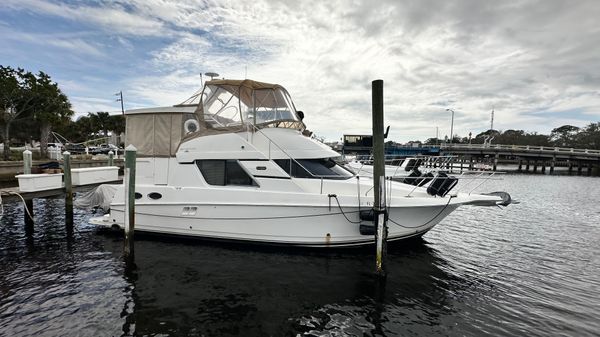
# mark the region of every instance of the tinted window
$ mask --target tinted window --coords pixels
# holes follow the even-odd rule
[[[256,184],[248,174],[244,171],[236,160],[200,160],[196,162],[206,182],[211,185],[218,185],[222,186],[227,185],[245,185],[256,186]]]
[[[345,179],[353,176],[353,174],[338,165],[332,160],[328,158],[323,159],[301,159],[293,161],[291,160],[274,160],[278,165],[290,175],[297,178],[313,178],[336,179]],[[291,172],[290,169],[290,164],[291,166]]]

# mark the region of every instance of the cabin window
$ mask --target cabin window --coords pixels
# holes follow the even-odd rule
[[[253,186],[257,186],[253,179],[246,173],[236,160],[198,160],[196,163],[208,185],[216,185],[221,186],[230,185]]]
[[[335,179],[346,179],[352,177],[353,174],[339,165],[329,158],[324,158],[322,159],[302,159],[294,160],[286,159],[274,160],[282,169],[293,177],[300,178],[312,178]]]

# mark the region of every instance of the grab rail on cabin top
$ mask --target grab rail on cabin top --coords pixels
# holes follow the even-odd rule
[[[383,161],[393,163],[399,160],[403,160],[405,161],[413,159],[423,160],[425,164],[429,165],[431,167],[435,167],[439,166],[440,168],[451,163],[451,160],[457,156],[452,155],[442,156],[419,156],[409,157],[402,159],[397,158],[397,156],[391,155],[384,156],[393,158],[389,160],[387,159]],[[360,174],[364,166],[372,160],[372,156],[364,156],[356,159],[362,164],[356,173],[356,176]],[[396,177],[398,170],[403,167],[402,165],[404,162],[400,166],[399,164],[391,177]]]
[[[322,179],[332,177],[341,177],[338,175],[315,175],[307,169],[300,163],[290,155],[274,141],[258,128],[252,124],[247,124],[252,126],[256,132],[260,132],[265,138],[269,140],[268,155],[268,159],[271,160],[271,143],[273,144],[291,160],[299,166],[312,177],[321,179],[321,194],[322,192]],[[288,174],[292,177],[292,166],[290,162],[290,168]],[[354,173],[349,171],[348,171],[350,173]],[[346,168],[341,167],[344,169]],[[352,175],[355,176],[357,175]]]
[[[521,145],[486,144],[468,144],[446,143],[441,143],[440,149],[487,149],[510,150],[514,150],[527,152],[562,153],[582,154],[591,155],[596,155],[600,156],[600,150],[588,149],[566,148],[561,147],[543,146]]]

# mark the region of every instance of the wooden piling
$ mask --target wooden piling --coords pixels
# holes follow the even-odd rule
[[[587,171],[587,175],[590,176],[592,175],[592,170],[593,166],[591,162],[589,163],[588,164]]]
[[[32,153],[30,150],[27,150],[23,151],[23,166],[24,174],[31,174],[32,162]]]
[[[73,225],[73,192],[72,185],[71,166],[71,162],[70,153],[66,150],[63,154],[63,167],[65,195],[65,220],[68,227]]]
[[[108,152],[108,166],[114,166],[114,153],[112,150]]]
[[[582,163],[583,162],[579,161],[578,162],[577,174],[580,175],[582,174]]]
[[[546,168],[546,161],[542,161],[541,164],[541,173],[544,174],[545,174]]]
[[[526,161],[526,172],[529,172],[530,164],[530,162],[528,158]]]
[[[474,165],[473,162],[473,156],[470,156],[469,159],[469,170],[473,170]]]
[[[137,149],[132,145],[129,145],[125,150],[125,165],[124,186],[125,194],[124,198],[125,202],[124,229],[125,234],[124,247],[124,255],[126,260],[133,260],[134,252],[134,238],[135,216],[135,182],[136,160],[136,153]]]
[[[571,159],[569,159],[568,162],[568,171],[569,175],[572,174],[573,168],[573,164]]]
[[[556,156],[553,156],[553,157],[550,164],[550,174],[553,174],[554,172],[554,170],[556,162]]]
[[[518,160],[518,170],[519,172],[522,171],[522,160],[520,157]]]
[[[34,214],[33,203],[33,199],[24,200],[24,221],[26,228],[26,233],[32,233],[33,231],[34,220],[33,219]],[[29,150],[25,150],[23,153],[23,174],[31,174],[32,162],[32,152]]]
[[[376,231],[375,237],[376,243],[376,273],[380,276],[385,276],[386,270],[385,265],[387,237],[387,211],[385,201],[385,173],[384,150],[384,121],[383,98],[383,80],[376,80],[372,82],[372,122],[373,144],[374,171],[373,175],[374,181],[374,206],[373,208]]]
[[[537,173],[537,170],[538,164],[537,160],[534,160],[533,168],[533,172],[536,173]]]

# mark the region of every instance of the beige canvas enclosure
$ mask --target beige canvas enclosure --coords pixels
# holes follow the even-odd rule
[[[137,149],[138,156],[165,157],[174,156],[183,137],[185,135],[184,124],[186,120],[195,118],[193,113],[183,113],[165,112],[163,113],[146,113],[130,114],[126,116],[126,143],[134,145]]]
[[[223,133],[246,131],[253,132],[258,129],[268,127],[294,128],[303,131],[306,127],[298,117],[293,103],[286,90],[281,85],[245,80],[214,80],[207,81],[201,93],[196,94],[181,104],[170,107],[133,110],[126,113],[126,144],[132,144],[137,148],[139,156],[154,157],[167,157],[174,156],[181,142],[198,137]]]

